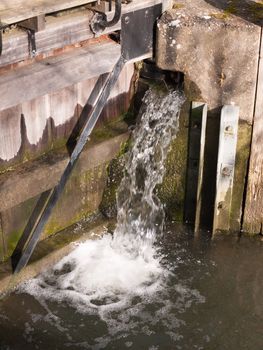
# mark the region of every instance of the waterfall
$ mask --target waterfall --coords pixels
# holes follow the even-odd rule
[[[160,289],[167,272],[162,266],[154,245],[157,234],[162,232],[164,220],[164,212],[163,207],[155,192],[156,185],[161,183],[165,172],[165,162],[171,141],[176,134],[179,124],[179,113],[184,99],[181,93],[176,91],[162,92],[151,88],[146,94],[143,100],[143,106],[132,136],[132,146],[127,156],[124,174],[117,197],[117,226],[113,236],[106,234],[100,239],[94,241],[90,240],[77,245],[76,249],[66,256],[51,269],[22,285],[19,290],[33,295],[42,302],[46,300],[65,301],[80,312],[89,313],[97,312],[101,318],[109,321],[111,311],[129,307],[135,296],[150,295]]]

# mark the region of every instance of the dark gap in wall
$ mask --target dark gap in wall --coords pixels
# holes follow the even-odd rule
[[[204,229],[211,230],[213,226],[214,206],[216,190],[217,164],[217,159],[219,143],[220,119],[221,107],[208,111],[205,145],[204,159],[203,180],[202,193],[201,191],[202,200],[202,204],[200,222],[200,226]]]

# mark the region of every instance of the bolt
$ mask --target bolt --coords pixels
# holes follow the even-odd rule
[[[129,24],[130,20],[129,16],[126,16],[125,19],[125,24]]]
[[[229,125],[225,127],[225,132],[228,133],[232,134],[233,132],[233,127],[230,125]]]
[[[223,202],[219,202],[218,205],[218,209],[222,209],[223,207]]]
[[[232,172],[232,169],[228,167],[224,167],[221,171],[221,174],[224,176],[230,176]]]

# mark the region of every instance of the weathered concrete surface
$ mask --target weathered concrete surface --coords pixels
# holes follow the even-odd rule
[[[245,9],[242,5],[248,2],[238,2],[235,16],[227,7],[231,3],[223,1],[214,2],[218,6],[213,6],[211,1],[198,0],[194,1],[186,0],[182,1],[174,1],[173,9],[165,13],[159,21],[157,33],[157,53],[156,58],[158,66],[163,69],[183,72],[185,76],[185,92],[189,101],[203,101],[207,103],[209,108],[207,128],[207,137],[205,155],[205,164],[203,202],[207,204],[203,211],[202,219],[204,224],[211,228],[214,201],[215,185],[216,158],[218,143],[218,130],[221,105],[230,104],[240,105],[240,121],[242,137],[238,140],[238,168],[235,173],[234,186],[234,193],[230,229],[239,230],[242,213],[242,203],[245,184],[245,177],[248,159],[241,154],[243,148],[249,145],[251,138],[251,127],[253,120],[259,53],[259,48],[261,36],[261,27],[255,24],[255,20],[248,21],[243,19],[241,15]]]

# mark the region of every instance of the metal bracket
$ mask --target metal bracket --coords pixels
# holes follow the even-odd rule
[[[31,29],[27,29],[28,38],[29,46],[29,52],[32,58],[33,57],[36,55],[37,47],[36,49],[36,44],[35,31]]]
[[[2,55],[3,49],[3,31],[8,27],[10,26],[6,24],[4,24],[0,22],[0,56]]]
[[[115,0],[115,11],[112,20],[108,21],[105,13],[101,13],[97,12],[92,19],[91,22],[90,26],[93,33],[98,34],[102,32],[107,28],[112,27],[119,22],[120,18],[121,18],[122,0]],[[110,9],[112,6],[112,1],[110,1]]]
[[[121,32],[122,56],[128,61],[137,58],[142,58],[147,55],[153,51],[154,36],[154,31],[157,20],[162,14],[162,3],[149,7],[126,14],[122,16]]]
[[[3,30],[1,27],[0,32],[0,57],[2,55],[3,47]]]

